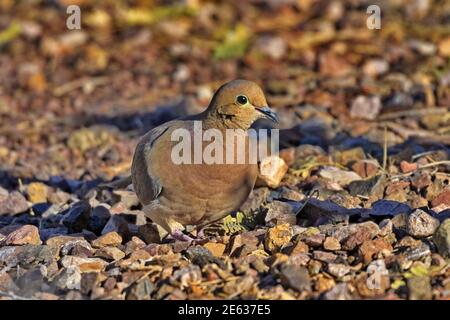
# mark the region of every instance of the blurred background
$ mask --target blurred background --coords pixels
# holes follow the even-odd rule
[[[76,0],[0,0],[0,179],[11,176],[46,180],[53,175],[84,180],[99,178],[106,180],[127,173],[137,139],[147,130],[170,119],[199,111],[206,107],[215,89],[225,82],[237,78],[254,80],[263,86],[271,106],[280,114],[285,146],[309,143],[326,149],[332,147],[347,148],[361,144],[368,153],[379,157],[384,138],[392,148],[416,136],[446,145],[450,134],[450,1],[442,0],[347,1],[309,0],[170,1]],[[81,8],[81,30],[68,30],[66,9],[73,3]],[[381,8],[381,29],[367,28],[368,6],[374,4]]]

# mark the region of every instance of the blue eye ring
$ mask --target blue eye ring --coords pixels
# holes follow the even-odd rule
[[[240,105],[246,105],[248,102],[248,100],[247,96],[243,95],[238,95],[236,98],[236,103]]]

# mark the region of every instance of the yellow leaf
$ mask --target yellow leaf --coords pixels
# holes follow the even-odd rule
[[[391,284],[391,288],[395,290],[396,290],[401,287],[405,285],[406,285],[405,281],[401,280],[402,279],[398,279],[396,280]]]

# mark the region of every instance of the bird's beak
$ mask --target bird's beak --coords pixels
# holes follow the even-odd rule
[[[278,115],[271,109],[267,106],[263,106],[265,107],[255,107],[255,109],[264,115],[264,117],[276,123],[280,122],[279,121]]]

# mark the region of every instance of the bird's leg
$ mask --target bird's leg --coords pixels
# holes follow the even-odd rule
[[[198,230],[197,233],[197,238],[204,238],[206,237],[204,232],[204,228],[202,228]]]
[[[175,239],[180,241],[184,241],[195,244],[203,244],[209,241],[207,240],[209,239],[203,238],[199,236],[195,238],[192,237],[183,233],[181,230],[177,229],[176,229],[171,232],[171,236]]]
[[[171,236],[175,239],[180,241],[184,241],[191,242],[195,241],[195,239],[185,234],[180,230],[178,229],[176,229],[171,232]]]

